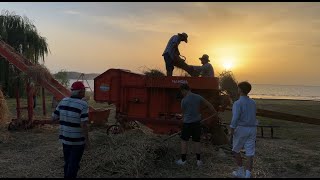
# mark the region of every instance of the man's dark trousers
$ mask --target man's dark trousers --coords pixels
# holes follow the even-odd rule
[[[65,162],[64,169],[64,178],[75,178],[77,177],[77,173],[80,167],[80,165],[79,165],[84,151],[85,145],[69,145],[63,144],[64,162]]]

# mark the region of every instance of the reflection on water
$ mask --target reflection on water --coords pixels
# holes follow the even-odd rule
[[[285,99],[304,100],[311,100],[320,101],[320,87],[318,86],[300,86],[280,85],[263,85],[253,84],[252,86],[252,90],[249,95],[254,98],[271,99]]]

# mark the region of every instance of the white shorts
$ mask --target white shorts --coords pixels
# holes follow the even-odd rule
[[[255,145],[257,129],[256,127],[245,127],[239,126],[235,129],[233,137],[233,146],[232,151],[239,153],[242,148],[246,149],[245,150],[245,155],[248,156],[254,156],[255,154]]]

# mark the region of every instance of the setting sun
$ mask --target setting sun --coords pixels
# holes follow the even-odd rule
[[[225,69],[228,70],[232,69],[234,65],[234,58],[230,57],[226,57],[228,58],[223,58],[222,61],[223,64],[222,64]]]

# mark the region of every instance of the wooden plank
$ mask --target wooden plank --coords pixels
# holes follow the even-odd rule
[[[290,114],[286,113],[279,112],[267,110],[259,109],[257,109],[257,116],[267,117],[270,118],[284,120],[295,122],[311,124],[320,125],[320,119],[303,116]]]
[[[258,116],[270,118],[275,119],[290,121],[295,122],[304,123],[309,124],[320,125],[320,119],[309,117],[304,116],[296,115],[285,113],[268,110],[261,109],[257,109],[256,115]],[[227,108],[225,109],[230,111],[233,109],[229,108]]]

